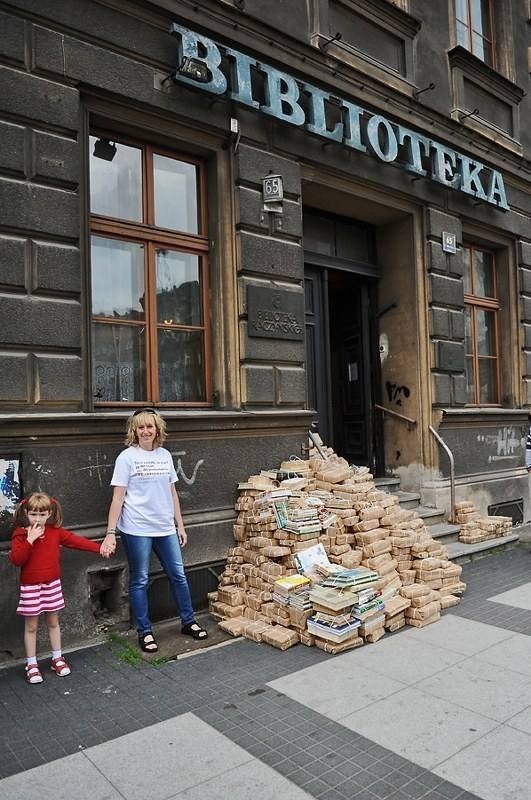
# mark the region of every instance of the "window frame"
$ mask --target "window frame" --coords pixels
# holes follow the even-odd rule
[[[141,403],[163,408],[212,408],[211,330],[209,308],[209,273],[208,258],[209,252],[206,165],[202,159],[139,139],[134,139],[99,128],[90,129],[89,135],[140,149],[142,154],[142,221],[130,221],[91,212],[90,178],[88,190],[89,216],[89,264],[91,257],[90,240],[95,236],[144,245],[144,289],[146,300],[145,319],[141,321],[118,319],[96,315],[92,312],[92,286],[90,286],[90,321],[91,331],[94,323],[102,324],[136,326],[144,325],[146,329],[145,355],[145,399],[132,401],[108,400],[98,400],[94,395],[94,373],[91,361],[90,383],[92,400],[94,408],[137,408]],[[162,325],[157,321],[156,294],[156,251],[158,247],[196,256],[201,284],[200,300],[202,321],[201,325],[180,324]],[[204,400],[186,401],[161,401],[159,388],[157,333],[161,329],[201,332],[203,337],[203,366]],[[153,155],[159,155],[194,165],[197,169],[197,187],[198,233],[192,234],[156,226],[154,222],[155,216],[155,192],[153,162]]]
[[[464,292],[464,306],[465,314],[470,310],[472,353],[467,352],[465,339],[465,362],[472,356],[474,401],[465,404],[470,407],[501,407],[501,394],[500,333],[499,329],[500,323],[500,315],[502,310],[498,290],[498,272],[495,251],[485,247],[474,244],[463,243],[462,247],[469,253],[471,288],[469,293]],[[476,251],[488,254],[492,260],[494,293],[493,297],[474,294],[474,255]],[[494,312],[494,334],[495,356],[479,356],[477,342],[477,331],[476,314],[477,310]],[[489,403],[479,403],[480,396],[479,377],[479,361],[493,361],[495,365],[495,373],[497,401]],[[469,386],[467,381],[466,389],[468,396]],[[465,369],[465,380],[467,374]]]
[[[495,35],[494,13],[492,0],[480,0],[480,3],[487,3],[487,13],[490,29],[490,39],[473,28],[472,13],[472,4],[473,0],[462,0],[466,3],[467,13],[467,19],[466,23],[457,17],[457,0],[453,0],[453,7],[456,42],[459,42],[457,26],[458,22],[466,27],[468,43],[467,45],[461,45],[473,55],[492,69],[497,70],[497,51]],[[488,46],[488,51],[490,55],[490,61],[477,54],[474,49],[473,38],[474,33],[480,36],[485,46]]]

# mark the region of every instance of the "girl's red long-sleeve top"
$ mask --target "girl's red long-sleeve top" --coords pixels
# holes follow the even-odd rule
[[[18,528],[13,531],[9,560],[16,566],[21,567],[20,583],[25,584],[32,584],[45,583],[59,578],[61,574],[60,563],[60,546],[97,553],[100,553],[100,544],[86,538],[74,534],[66,529],[49,526],[45,526],[44,535],[39,538],[32,544],[27,540],[27,530],[23,528]]]

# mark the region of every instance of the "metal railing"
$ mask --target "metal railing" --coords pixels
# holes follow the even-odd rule
[[[449,458],[450,466],[450,498],[451,508],[449,518],[450,523],[455,523],[455,464],[454,457],[451,450],[435,429],[429,424],[429,429],[445,452]]]
[[[374,404],[374,407],[384,413],[389,415],[400,419],[406,422],[408,429],[414,428],[417,424],[417,420],[411,418],[407,416],[378,404]]]

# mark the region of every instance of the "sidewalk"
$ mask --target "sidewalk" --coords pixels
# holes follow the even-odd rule
[[[416,800],[529,799],[531,777],[531,555],[522,547],[465,566],[463,577],[469,588],[460,606],[446,611],[441,621],[422,630],[406,628],[375,643],[335,657],[301,645],[284,652],[245,640],[232,640],[156,666],[141,659],[137,667],[128,664],[115,643],[69,653],[73,674],[61,680],[46,669],[44,685],[26,686],[20,666],[0,671],[0,797],[4,800],[166,800],[306,800]]]

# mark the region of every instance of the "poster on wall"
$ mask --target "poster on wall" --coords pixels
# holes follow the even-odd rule
[[[13,516],[16,505],[21,498],[20,465],[20,456],[2,454],[0,457],[0,535],[4,538],[11,533],[13,525]]]

